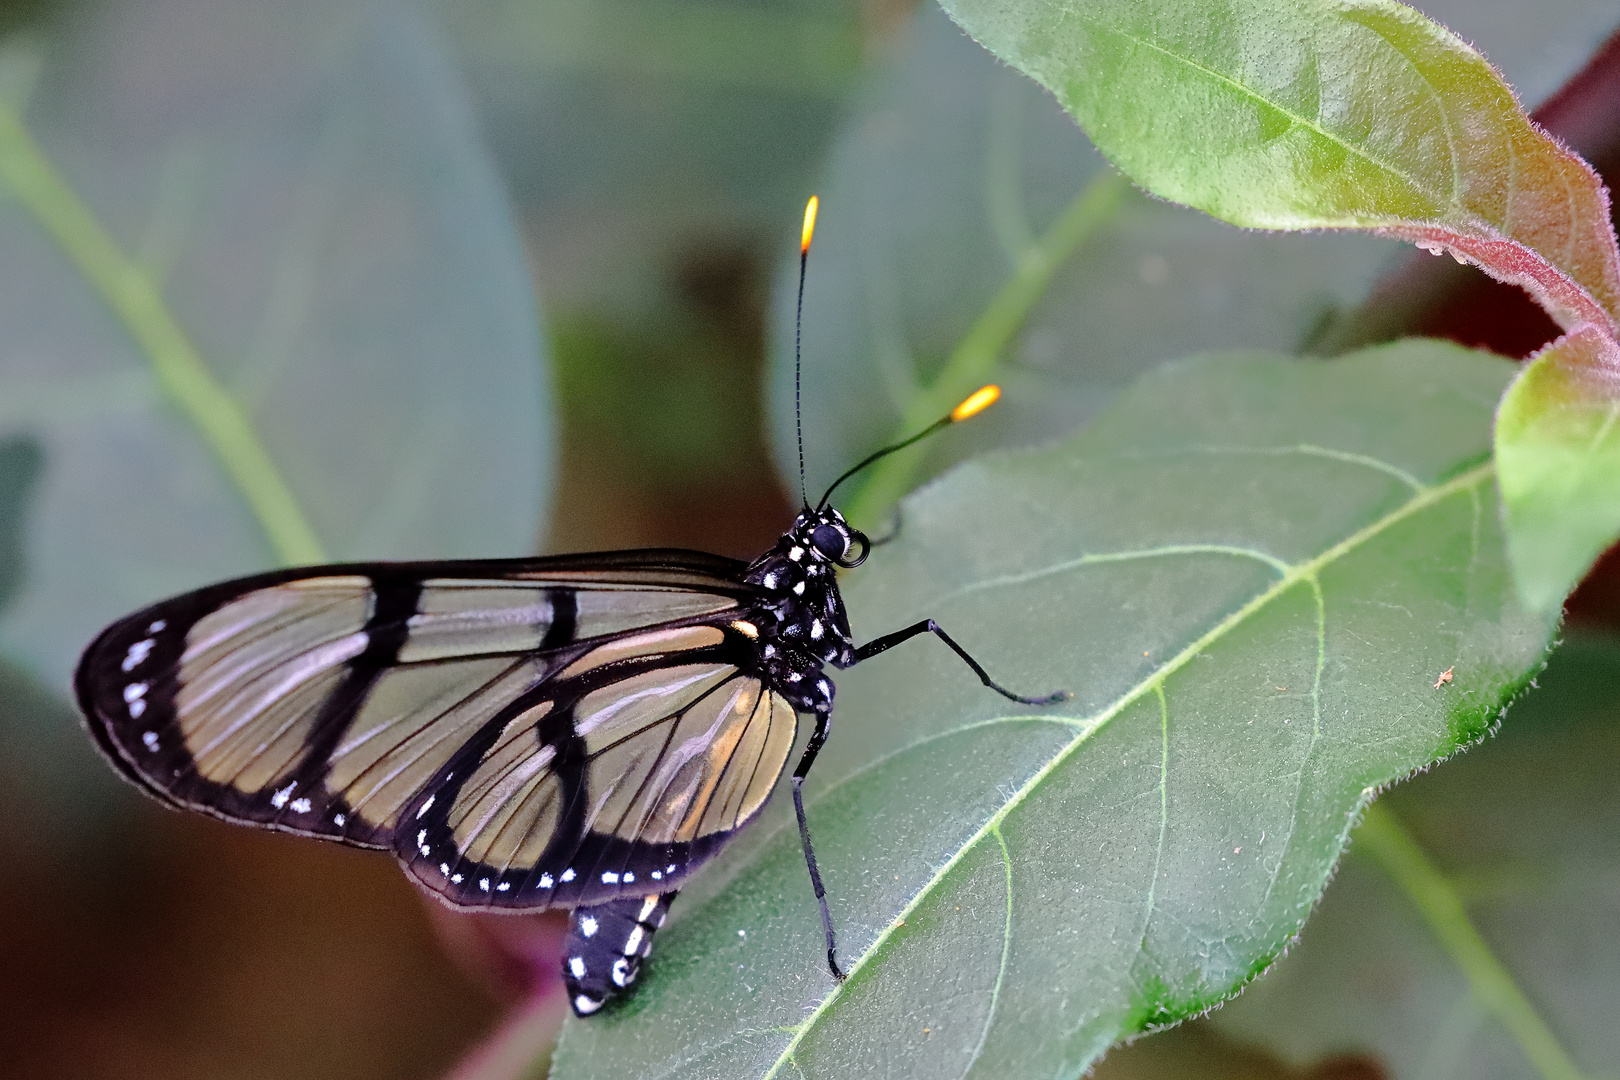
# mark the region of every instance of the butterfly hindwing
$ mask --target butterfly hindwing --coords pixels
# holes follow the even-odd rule
[[[511,903],[516,907],[575,901],[538,883],[574,868],[582,883],[577,895],[596,898],[647,891],[626,880],[619,890],[603,874],[679,876],[708,857],[764,800],[785,762],[794,735],[792,710],[751,675],[752,651],[733,625],[751,602],[739,563],[685,551],[461,563],[359,565],[289,570],[221,584],[164,602],[111,625],[85,653],[75,686],[96,740],[130,778],[170,803],[224,818],[366,846],[392,847],[420,880],[453,904]],[[480,879],[453,868],[433,879],[444,858],[422,859],[423,828],[440,829],[458,866],[485,869]],[[595,884],[586,890],[582,867],[589,861]],[[679,855],[681,874],[665,872]]]
[[[753,641],[729,624],[697,624],[615,638],[576,658],[467,745],[422,794],[396,851],[420,883],[461,906],[571,906],[669,888],[706,860],[760,809],[786,764],[796,732],[796,713],[752,673]]]

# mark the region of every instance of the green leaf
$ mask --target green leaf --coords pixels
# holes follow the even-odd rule
[[[160,5],[106,6],[58,24],[38,48],[11,41],[0,63],[0,269],[0,436],[28,436],[42,450],[43,470],[23,541],[29,574],[0,626],[0,649],[55,688],[63,687],[79,648],[107,620],[162,595],[288,560],[519,554],[533,549],[550,486],[552,423],[533,290],[511,219],[457,83],[433,37],[406,6],[303,1],[270,16],[262,4],[172,0]]]
[[[851,978],[835,987],[822,966],[818,923],[787,807],[777,805],[683,896],[639,992],[615,1013],[566,1028],[554,1076],[1077,1076],[1118,1038],[1202,1012],[1262,971],[1298,931],[1326,883],[1357,812],[1378,788],[1479,738],[1541,661],[1553,624],[1520,609],[1505,564],[1489,459],[1490,413],[1512,366],[1444,344],[1411,342],[1323,364],[1241,354],[1176,363],[1145,378],[1073,439],[1047,450],[996,455],[963,466],[908,500],[902,537],[878,552],[845,592],[861,639],[934,615],[1002,681],[1026,692],[1074,691],[1067,706],[1009,711],[936,642],[916,642],[841,676],[836,730],[811,778],[809,814]],[[1449,667],[1455,682],[1437,691],[1431,685]]]
[[[1620,263],[1602,184],[1587,164],[1531,124],[1501,77],[1474,48],[1415,10],[1388,0],[1227,1],[1221,4],[1126,0],[1060,6],[1033,0],[942,0],[947,11],[987,48],[1049,88],[1114,163],[1149,190],[1239,225],[1286,229],[1329,227],[1373,229],[1472,260],[1497,277],[1524,286],[1565,328],[1600,322],[1613,337],[1620,322]]]
[[[1561,1055],[1594,1076],[1614,1075],[1620,1064],[1612,1023],[1620,997],[1620,941],[1612,931],[1616,915],[1614,882],[1620,871],[1620,824],[1613,792],[1620,756],[1620,712],[1613,689],[1620,684],[1620,640],[1579,635],[1562,645],[1538,680],[1541,689],[1513,710],[1499,735],[1437,772],[1397,788],[1379,802],[1437,866],[1491,952],[1564,1046],[1535,1065],[1512,1031],[1518,1016],[1495,1009],[1492,989],[1472,981],[1361,833],[1298,945],[1277,968],[1211,1020],[1226,1037],[1268,1046],[1297,1062],[1334,1050],[1362,1050],[1378,1057],[1392,1076],[1446,1076],[1501,1080],[1572,1074],[1556,1064]]]
[[[1511,565],[1526,603],[1538,610],[1555,610],[1596,559],[1620,533],[1620,365],[1620,345],[1597,330],[1591,328],[1565,336],[1541,351],[1520,373],[1501,402],[1495,438]]]
[[[993,447],[1036,445],[1067,434],[1146,370],[1170,357],[1237,347],[1292,352],[1333,307],[1357,303],[1394,244],[1371,236],[1291,236],[1230,229],[1197,212],[1146,196],[1112,170],[1049,95],[966,38],[937,6],[927,4],[902,28],[832,150],[805,293],[803,402],[809,486],[817,490],[870,450],[936,419],[985,381],[1001,382],[1005,396],[993,411],[945,437],[881,465],[868,484],[846,488],[846,508],[877,529],[898,496],[951,463]],[[777,277],[770,391],[776,460],[789,490],[798,488],[792,377],[797,249]]]

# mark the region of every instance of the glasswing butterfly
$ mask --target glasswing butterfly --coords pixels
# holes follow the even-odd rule
[[[961,657],[985,685],[1017,703],[1048,704],[1068,696],[1023,697],[1002,687],[931,619],[855,646],[835,575],[864,561],[873,543],[827,503],[838,485],[877,460],[989,406],[1000,391],[987,386],[926,430],[873,454],[842,475],[813,509],[808,502],[774,547],[751,563],[683,550],[645,550],[500,560],[348,564],[284,569],[214,585],[158,603],[112,624],[85,650],[74,677],[78,701],[99,748],[126,777],[168,805],[251,825],[393,852],[419,885],[455,909],[511,911],[571,908],[562,972],[574,1012],[588,1016],[631,986],[679,887],[761,811],[790,759],[801,713],[816,723],[790,780],[799,830],[826,937],[828,968],[840,979],[830,917],[804,814],[801,785],[829,733],[835,691],[824,667],[847,668],[920,634],[932,633]],[[801,236],[799,308],[817,203],[812,197]]]

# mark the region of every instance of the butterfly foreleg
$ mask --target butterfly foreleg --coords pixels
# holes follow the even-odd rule
[[[828,967],[835,979],[842,981],[846,975],[836,962],[836,948],[831,916],[808,828],[802,797],[802,783],[830,731],[831,711],[816,712],[817,724],[791,780],[792,793],[797,822],[806,863],[819,909],[825,935]]]
[[[980,664],[940,626],[933,619],[926,619],[900,630],[880,637],[856,648],[851,666],[857,664],[921,634],[930,633],[937,637],[962,659],[987,687],[1015,702],[1031,705],[1049,705],[1073,696],[1068,691],[1060,691],[1046,696],[1032,697],[1016,694],[994,681]]]

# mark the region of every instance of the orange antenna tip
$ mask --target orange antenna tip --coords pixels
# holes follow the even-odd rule
[[[806,253],[811,245],[819,203],[818,197],[813,195],[808,201],[806,206],[801,237],[801,254]]]
[[[992,384],[979,389],[963,401],[950,413],[949,418],[952,422],[961,422],[981,412],[996,402],[1002,394],[999,386]]]

